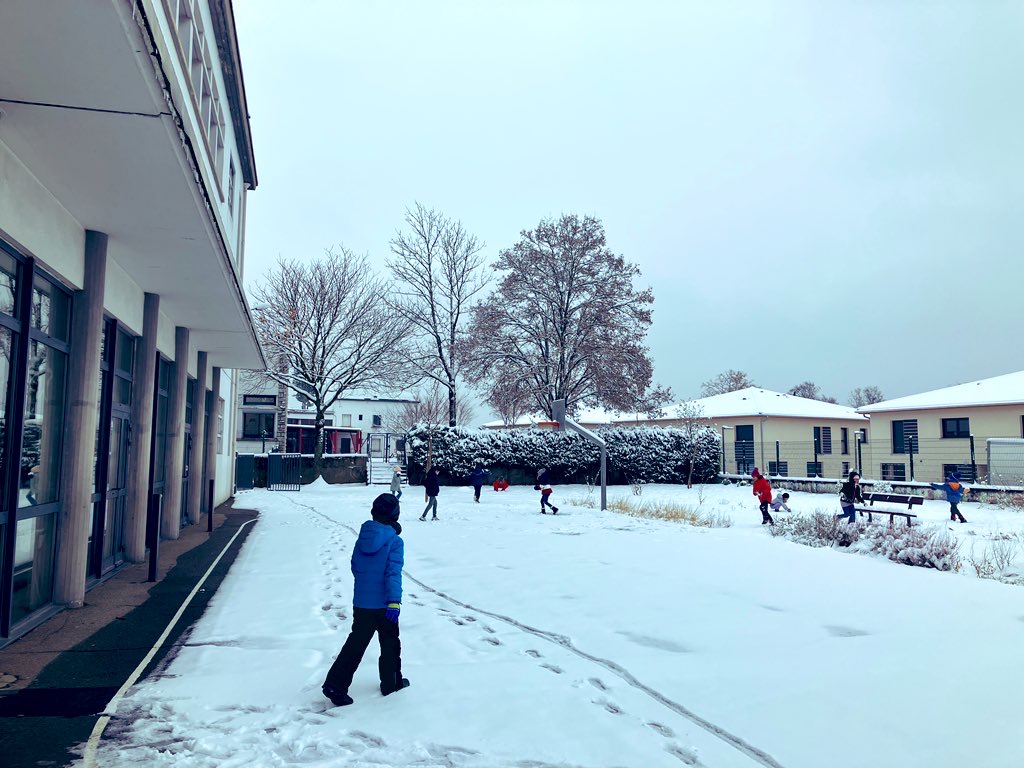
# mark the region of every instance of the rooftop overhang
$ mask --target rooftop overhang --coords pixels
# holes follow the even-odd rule
[[[99,0],[56,4],[35,0],[4,0],[0,37],[0,137],[55,199],[85,228],[108,234],[108,253],[144,291],[161,295],[161,312],[175,324],[190,328],[193,348],[209,352],[212,366],[260,369],[266,367],[224,228],[238,225],[220,221],[211,202],[214,193],[198,168],[192,139],[182,127],[181,115],[166,86],[142,6],[126,0]]]

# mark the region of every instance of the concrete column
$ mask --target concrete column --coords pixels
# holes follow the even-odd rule
[[[221,371],[220,367],[213,367],[211,381],[211,411],[209,419],[209,429],[206,438],[206,448],[204,452],[204,457],[206,469],[207,485],[211,479],[216,480],[217,440],[217,420],[219,413],[219,404]],[[208,492],[204,488],[204,493]]]
[[[76,608],[84,605],[88,544],[91,529],[93,504],[91,498],[94,470],[95,439],[99,417],[98,386],[100,374],[106,263],[108,238],[106,234],[86,230],[84,287],[74,295],[67,400],[66,438],[64,447],[57,531],[57,550],[60,554],[55,569],[54,602]]]
[[[201,503],[205,492],[203,480],[203,469],[205,465],[205,409],[208,372],[208,357],[206,352],[200,351],[197,358],[197,377],[193,407],[193,419],[191,432],[193,443],[191,460],[188,511],[189,520],[193,525],[199,521],[201,514]]]
[[[132,562],[144,562],[146,543],[145,539],[150,476],[153,421],[157,331],[159,311],[159,294],[145,293],[142,345],[136,357],[133,384],[131,416],[132,432],[127,481],[127,497],[125,535],[125,546],[126,558]]]
[[[163,512],[161,532],[165,539],[177,539],[180,533],[181,505],[188,502],[182,498],[182,480],[184,457],[184,443],[185,437],[184,424],[189,356],[189,328],[178,326],[175,331],[175,360],[172,380],[170,386],[168,404],[167,441],[165,463],[165,482]]]

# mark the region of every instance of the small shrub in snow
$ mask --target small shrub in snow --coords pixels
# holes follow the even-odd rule
[[[643,482],[638,480],[633,480],[629,483],[631,488],[632,494],[636,496],[641,496],[643,489]]]
[[[893,487],[890,481],[883,480],[872,481],[870,492],[874,493],[889,494],[893,494]]]
[[[945,571],[959,570],[961,563],[959,553],[960,543],[943,528],[916,526],[890,526],[859,522],[849,524],[829,512],[815,510],[812,514],[781,517],[769,529],[772,535],[781,536],[806,545],[818,547],[833,546],[848,548],[852,551],[871,554],[879,554],[895,562]]]

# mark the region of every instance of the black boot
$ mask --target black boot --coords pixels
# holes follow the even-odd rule
[[[402,677],[397,686],[392,688],[385,686],[385,684],[381,682],[380,688],[382,695],[385,696],[402,689],[409,687],[410,683],[409,679]]]
[[[322,688],[323,694],[336,706],[343,706],[350,705],[354,703],[353,699],[346,693],[328,684],[324,684]]]

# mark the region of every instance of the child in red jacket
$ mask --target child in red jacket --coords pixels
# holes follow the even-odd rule
[[[752,472],[752,478],[754,479],[753,490],[753,495],[757,496],[760,504],[760,510],[762,514],[762,524],[774,525],[774,521],[769,512],[769,506],[772,501],[772,494],[771,483],[767,478],[760,474],[759,469],[755,467]]]

